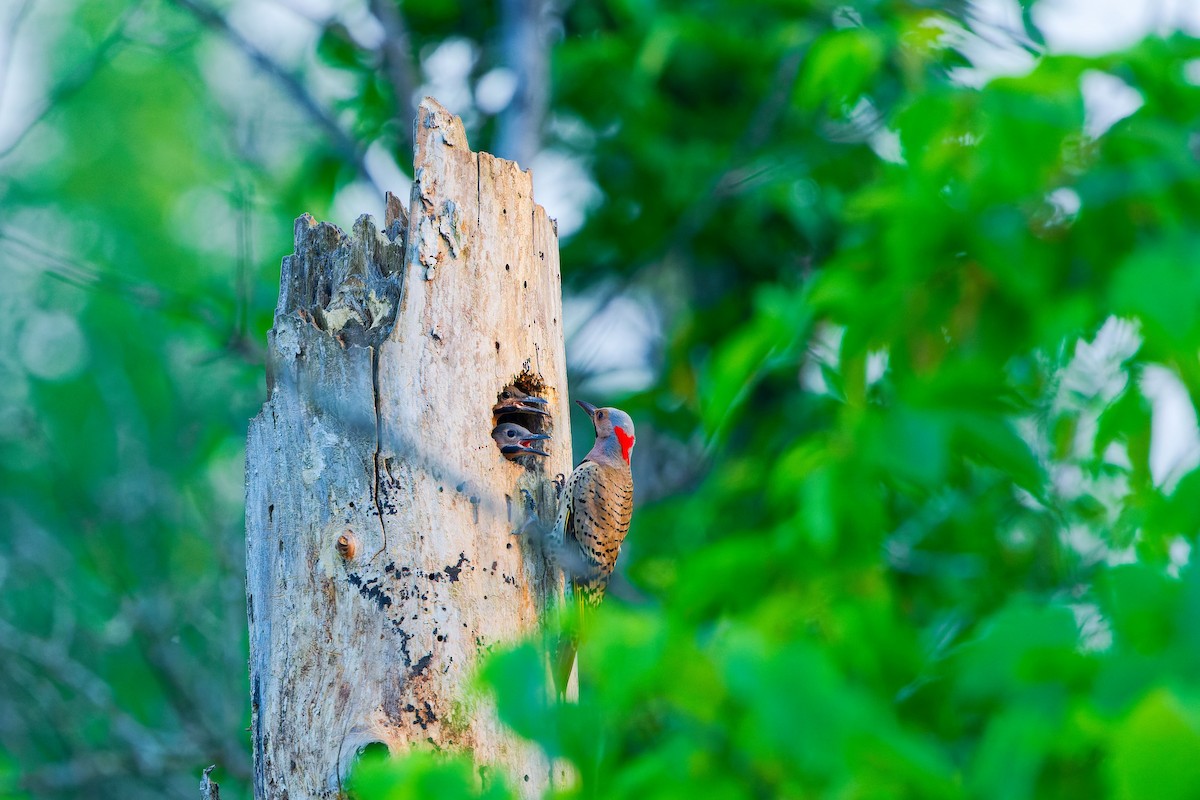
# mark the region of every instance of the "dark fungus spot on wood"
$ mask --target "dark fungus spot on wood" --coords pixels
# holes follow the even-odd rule
[[[429,652],[418,660],[413,666],[410,673],[412,677],[420,676],[431,664],[433,656],[432,652]]]
[[[447,565],[444,570],[450,582],[454,582],[458,581],[464,564],[469,564],[469,559],[465,556],[465,552],[460,552],[460,556],[458,561],[454,566]]]
[[[500,343],[497,341],[495,341],[495,348],[498,353],[500,349]]]
[[[511,265],[506,263],[505,266],[506,273],[508,271],[510,271],[511,267]]]
[[[396,632],[401,638],[400,650],[405,666],[411,666],[412,660],[408,647],[408,643],[413,635],[407,633],[400,627],[398,623],[393,622],[393,627]]]
[[[376,603],[381,611],[394,604],[391,596],[387,594],[378,582],[379,578],[372,578],[364,581],[358,573],[350,573],[347,577],[348,582],[357,588],[360,594],[365,598]]]
[[[523,281],[523,288],[527,288],[527,281]]]
[[[414,715],[414,721],[423,729],[427,729],[427,722],[422,716],[421,712],[411,703],[406,705],[405,710]]]

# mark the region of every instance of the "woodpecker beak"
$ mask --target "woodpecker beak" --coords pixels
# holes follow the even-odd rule
[[[575,401],[590,417],[594,417],[598,408],[591,404],[580,400]]]
[[[550,416],[548,409],[549,402],[543,397],[527,396],[520,398],[508,398],[496,404],[493,408],[493,414],[497,415],[509,413],[530,413],[545,416]]]
[[[549,440],[551,436],[547,434],[539,433],[531,433],[528,437],[522,438],[518,443],[506,445],[500,448],[502,453],[507,457],[511,458],[523,455],[531,455],[549,456],[548,452],[542,450],[535,447],[533,443],[537,441]]]

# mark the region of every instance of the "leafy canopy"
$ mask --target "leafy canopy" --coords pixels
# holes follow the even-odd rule
[[[1200,522],[1200,475],[1189,456],[1168,464],[1162,430],[1194,442],[1195,399],[1200,396],[1200,282],[1192,265],[1199,230],[1197,41],[1177,34],[1104,56],[1031,55],[1027,73],[980,83],[970,59],[983,45],[964,3],[797,0],[670,2],[592,0],[566,5],[553,57],[546,147],[584,166],[597,188],[583,226],[562,246],[568,292],[633,299],[651,320],[649,383],[605,399],[638,419],[638,507],[617,586],[582,644],[580,704],[547,706],[535,642],[494,655],[481,673],[508,725],[578,769],[582,795],[612,797],[1191,797],[1200,761],[1200,577],[1190,556]],[[0,309],[0,514],[10,542],[1,561],[0,795],[146,799],[192,792],[201,767],[218,760],[232,795],[248,780],[240,466],[245,422],[261,401],[261,352],[294,215],[329,217],[360,173],[331,127],[355,145],[400,150],[406,114],[374,52],[338,22],[285,70],[329,112],[319,125],[219,30],[178,3],[72,0],[72,14],[51,15],[38,3],[14,38],[41,37],[52,82],[47,114],[0,157]],[[442,44],[468,45],[470,90],[497,65],[496,8],[453,0],[397,4],[423,65]],[[391,766],[364,763],[354,780],[361,797],[507,796],[518,789],[453,758],[421,755]],[[1134,91],[1141,105],[1105,130],[1081,88],[1099,79]],[[607,377],[574,350],[572,393],[596,399]],[[463,100],[473,147],[490,148],[498,116]],[[1035,54],[1041,38],[1023,1],[1023,45]],[[1180,397],[1184,423],[1164,428],[1168,393]],[[248,109],[229,76],[269,98]]]

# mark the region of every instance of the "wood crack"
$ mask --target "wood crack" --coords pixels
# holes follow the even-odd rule
[[[375,415],[375,446],[373,456],[373,469],[372,498],[381,531],[381,547],[372,557],[372,561],[388,549],[386,526],[384,518],[384,510],[380,501],[381,448],[382,442],[382,420],[381,397],[379,389],[379,357],[380,347],[370,346],[371,358],[371,376],[372,398]]]

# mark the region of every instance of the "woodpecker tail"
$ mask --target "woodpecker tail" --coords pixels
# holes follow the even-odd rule
[[[559,640],[555,654],[554,673],[555,687],[559,701],[565,700],[570,678],[575,665],[578,648],[578,637],[575,633],[565,634]]]
[[[560,700],[565,700],[571,676],[575,666],[580,642],[584,628],[586,615],[589,610],[584,596],[584,592],[574,585],[574,581],[567,579],[565,587],[564,607],[573,608],[574,614],[562,616],[562,626],[558,641],[553,654],[553,675],[557,694]]]

